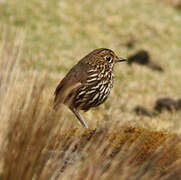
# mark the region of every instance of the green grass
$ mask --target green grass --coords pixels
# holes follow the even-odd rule
[[[1,3],[0,8],[1,25],[5,24],[9,27],[21,27],[25,28],[27,32],[25,44],[26,49],[25,62],[28,67],[44,70],[48,65],[50,71],[57,71],[56,66],[61,65],[65,68],[67,68],[84,55],[91,50],[98,47],[108,47],[113,49],[123,56],[126,56],[133,51],[126,48],[123,44],[130,35],[137,39],[136,49],[143,48],[151,50],[153,55],[157,57],[157,61],[169,63],[170,58],[175,59],[175,63],[180,66],[179,59],[181,55],[177,52],[181,44],[180,31],[181,27],[180,20],[180,12],[164,2],[157,2],[153,1],[147,2],[146,0],[138,1],[139,0],[126,1],[126,0],[119,2],[115,0],[109,1],[104,0],[98,1],[85,1],[80,0],[76,1],[62,1],[54,0],[53,2],[47,1],[38,1],[32,0],[27,2],[22,0],[16,0],[12,2],[10,1]],[[169,49],[178,53],[167,53],[168,48]]]
[[[130,111],[137,103],[152,108],[156,99],[160,97],[169,96],[176,98],[180,97],[180,93],[181,83],[180,79],[181,75],[181,53],[180,49],[181,45],[181,12],[169,4],[163,1],[159,2],[155,1],[140,0],[108,1],[104,0],[98,1],[84,1],[80,0],[76,1],[62,1],[54,0],[53,2],[47,1],[38,1],[32,0],[27,2],[23,0],[16,0],[14,1],[5,1],[0,4],[0,24],[3,33],[0,36],[1,40],[4,33],[8,37],[10,41],[16,36],[14,32],[16,28],[20,28],[24,30],[26,35],[24,43],[24,47],[21,64],[23,65],[25,72],[30,71],[44,71],[50,74],[47,79],[48,91],[50,96],[52,96],[57,83],[74,64],[94,48],[105,47],[113,49],[121,56],[126,57],[140,49],[146,49],[150,53],[153,60],[164,68],[165,73],[161,74],[150,70],[144,67],[140,67],[136,65],[129,67],[125,64],[117,65],[115,75],[116,73],[115,87],[112,94],[108,101],[106,106],[100,108],[110,107],[110,113],[114,115],[116,119],[130,119],[135,120],[135,114]],[[155,123],[162,119],[166,119],[170,120],[174,123],[180,120],[177,116],[170,114],[166,114],[161,117],[152,120]],[[135,39],[135,43],[134,48],[129,48],[125,45],[128,39]],[[104,115],[107,115],[107,111],[101,111],[102,116],[101,121],[104,121]],[[125,112],[118,111],[124,106]],[[88,118],[91,124],[90,112],[88,113]],[[170,130],[175,125],[171,123]],[[150,120],[145,119],[146,123]]]
[[[41,111],[35,110],[38,115],[36,118],[43,117],[40,122],[46,126],[46,118],[52,120],[49,116],[48,106],[51,108],[54,91],[58,83],[75,63],[93,49],[102,47],[111,48],[119,55],[123,57],[127,57],[138,50],[143,49],[147,50],[150,54],[153,61],[161,65],[164,69],[164,73],[160,73],[138,65],[129,66],[125,63],[116,66],[115,71],[115,82],[114,87],[108,100],[105,104],[95,109],[93,109],[83,114],[90,128],[94,128],[103,129],[109,127],[111,133],[115,131],[119,133],[119,128],[123,126],[131,126],[146,129],[153,131],[179,133],[181,132],[181,112],[164,112],[153,117],[148,117],[138,116],[133,112],[133,108],[138,104],[152,110],[155,102],[158,98],[165,97],[180,98],[181,82],[181,53],[180,49],[181,45],[181,11],[168,1],[128,0],[116,1],[118,0],[99,0],[101,1],[89,0],[85,1],[81,0],[67,0],[40,1],[32,0],[28,1],[22,0],[5,0],[0,2],[0,62],[7,62],[16,59],[16,49],[20,47],[18,55],[19,64],[10,76],[16,77],[16,82],[13,78],[4,84],[9,83],[11,88],[6,91],[5,100],[1,101],[0,112],[3,117],[0,128],[5,135],[8,130],[9,119],[13,121],[13,115],[19,113],[25,113],[27,118],[24,123],[30,123],[34,116],[28,114],[28,111],[21,111],[20,104],[34,92],[31,88],[35,86],[39,87],[42,83],[34,81],[36,78],[44,82],[44,88],[41,94],[42,98],[37,106]],[[82,135],[83,133],[80,125],[70,111],[65,108],[60,123],[69,124],[64,127],[63,131],[72,129],[76,126]],[[88,158],[78,162],[71,171],[73,175],[77,167],[79,173],[84,164],[88,162],[91,167],[91,158],[95,158],[93,149],[89,155],[86,147],[80,155],[88,154]],[[125,46],[130,40],[135,42],[133,48]],[[97,146],[93,146],[98,154],[102,151]],[[56,119],[52,122],[59,124],[59,120],[56,115]],[[70,179],[70,174],[65,174],[65,178]],[[45,142],[44,138],[41,143],[42,147]],[[0,133],[0,144],[3,138]],[[107,135],[103,132],[103,140]],[[108,170],[106,177],[111,175]],[[8,78],[9,71],[4,76]],[[26,106],[31,108],[31,102]],[[12,103],[13,110],[8,103]],[[67,136],[74,137],[74,133]],[[78,140],[74,138],[74,144]],[[51,135],[45,133],[49,138]],[[38,96],[31,96],[35,99]],[[22,135],[27,132],[22,131]],[[20,148],[18,152],[21,156]],[[33,122],[37,122],[35,118]],[[35,126],[35,130],[39,127]],[[104,143],[101,148],[106,145]]]

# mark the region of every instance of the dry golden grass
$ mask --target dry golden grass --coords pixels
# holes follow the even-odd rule
[[[181,78],[181,53],[180,49],[181,45],[181,15],[179,11],[168,3],[155,1],[142,0],[104,1],[84,1],[80,0],[74,1],[36,1],[14,0],[14,1],[0,1],[0,28],[1,32],[0,37],[0,136],[0,161],[1,179],[18,180],[23,179],[27,180],[32,179],[111,179],[160,179],[165,180],[181,178],[181,141],[180,137],[181,125],[180,120],[181,112],[164,112],[151,117],[137,116],[132,109],[138,104],[152,109],[157,98],[164,97],[180,98]],[[126,57],[140,49],[145,49],[150,53],[153,61],[161,65],[164,69],[164,73],[155,72],[143,66],[122,64],[115,67],[115,86],[108,101],[103,105],[84,114],[90,129],[84,130],[73,115],[63,105],[56,114],[52,109],[53,91],[60,80],[70,68],[79,59],[91,50],[100,47],[110,48],[122,56]],[[130,42],[134,42],[131,48],[127,46]]]
[[[63,106],[57,114],[52,110],[50,97],[45,96],[46,88],[46,74],[35,73],[29,72],[22,85],[22,76],[24,73],[19,63],[21,57],[22,45],[24,32],[19,30],[17,38],[11,44],[5,39],[1,45],[1,55],[0,62],[1,66],[0,77],[0,96],[1,94],[0,110],[1,122],[6,125],[1,132],[1,179],[9,180],[14,179],[18,180],[23,179],[29,180],[30,179],[80,179],[127,179],[131,178],[136,179],[177,179],[181,177],[181,136],[164,131],[154,131],[150,126],[150,129],[141,127],[123,126],[113,122],[108,126],[100,127],[96,129],[83,130],[81,127],[75,128],[63,119]]]

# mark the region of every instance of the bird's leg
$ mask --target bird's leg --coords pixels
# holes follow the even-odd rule
[[[83,118],[79,112],[74,108],[70,108],[72,112],[73,112],[80,122],[84,127],[84,128],[88,129],[88,126]]]

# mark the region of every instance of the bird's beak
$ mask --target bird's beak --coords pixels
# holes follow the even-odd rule
[[[116,62],[120,62],[127,61],[127,59],[121,57],[117,57],[116,60]]]

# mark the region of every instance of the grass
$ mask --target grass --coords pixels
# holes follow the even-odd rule
[[[0,1],[0,94],[0,108],[1,124],[0,128],[1,162],[1,175],[3,179],[68,179],[120,179],[127,179],[131,177],[135,179],[174,179],[176,175],[180,177],[180,137],[181,125],[180,120],[181,112],[164,112],[153,117],[136,116],[132,109],[138,104],[152,109],[157,98],[166,97],[180,98],[181,80],[181,54],[180,50],[181,44],[181,10],[175,5],[175,1],[166,1],[128,0],[118,1],[114,0],[86,1],[77,0],[61,1],[34,1],[14,0],[14,1]],[[155,72],[145,67],[135,65],[119,64],[115,69],[115,85],[110,97],[104,105],[83,114],[90,128],[88,131],[84,131],[74,116],[63,106],[57,114],[51,110],[54,89],[68,70],[82,57],[95,48],[101,47],[111,48],[121,56],[126,57],[140,49],[146,49],[151,55],[152,60],[163,67],[164,73]],[[134,42],[133,47],[128,47],[129,40]]]

